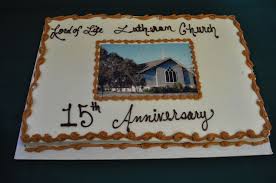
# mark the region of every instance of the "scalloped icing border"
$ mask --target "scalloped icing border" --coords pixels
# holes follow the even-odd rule
[[[44,141],[48,143],[57,141],[61,142],[67,139],[74,140],[86,139],[91,140],[97,138],[104,140],[110,139],[117,140],[124,138],[132,140],[148,140],[154,137],[160,140],[170,140],[179,141],[184,138],[194,141],[200,141],[205,140],[210,141],[205,143],[197,143],[197,146],[208,147],[208,144],[221,145],[222,147],[224,143],[231,143],[226,141],[222,143],[217,142],[213,142],[216,138],[224,140],[236,139],[242,139],[243,137],[254,138],[264,138],[266,139],[260,142],[264,143],[268,141],[268,137],[272,128],[270,121],[269,121],[267,113],[264,107],[264,102],[260,94],[260,90],[256,82],[256,78],[253,71],[253,64],[250,58],[250,53],[243,35],[240,25],[233,15],[228,16],[226,15],[202,14],[198,15],[190,15],[186,14],[180,15],[168,15],[170,16],[154,15],[136,16],[116,14],[117,15],[95,14],[96,15],[90,14],[82,16],[74,15],[65,16],[61,16],[53,18],[46,18],[39,51],[39,56],[35,65],[35,69],[27,97],[25,109],[22,116],[22,120],[21,133],[22,131],[21,139],[24,143]],[[256,102],[260,109],[260,114],[265,122],[262,130],[258,135],[251,128],[246,131],[239,131],[232,135],[224,131],[218,134],[210,133],[204,136],[200,137],[198,133],[194,133],[190,135],[180,132],[167,136],[160,132],[154,133],[148,132],[140,136],[136,136],[134,132],[129,132],[125,134],[118,132],[111,134],[107,134],[106,132],[102,131],[98,133],[89,132],[85,135],[81,135],[76,132],[72,132],[71,134],[60,134],[55,137],[53,137],[48,134],[40,135],[42,134],[35,134],[30,137],[27,133],[28,128],[27,119],[32,113],[32,108],[33,100],[32,93],[38,85],[38,81],[41,74],[40,67],[45,61],[44,57],[47,51],[45,42],[49,39],[48,32],[50,28],[49,24],[52,20],[59,21],[72,18],[73,20],[94,18],[95,17],[116,19],[125,18],[134,18],[142,20],[147,20],[152,18],[167,19],[174,19],[183,18],[187,20],[208,18],[213,19],[219,18],[220,19],[228,19],[232,20],[234,25],[238,30],[237,34],[239,37],[240,42],[244,48],[242,52],[246,59],[246,65],[250,68],[251,72],[248,76],[252,83],[251,85],[258,98]],[[73,148],[78,149],[81,147],[93,146],[92,145],[74,144],[69,147],[59,146],[61,147],[48,146],[47,149],[62,150],[62,149]],[[244,144],[253,145],[253,142],[242,141],[230,142],[236,144]],[[45,150],[45,147],[40,146],[35,149],[33,147],[32,151],[38,151]],[[134,144],[124,144],[120,146],[116,145],[120,148],[126,146],[131,148]],[[167,143],[159,143],[159,146],[170,147]],[[145,145],[140,145],[135,146],[143,148]],[[105,147],[108,145],[100,144],[101,147]],[[30,151],[30,148],[26,148],[25,151]],[[182,147],[187,147],[187,145],[181,145]],[[180,144],[178,143],[169,143],[172,144]],[[150,144],[148,143],[141,143],[144,144]],[[180,146],[180,145],[173,145],[174,146]]]
[[[25,150],[28,152],[41,152],[47,150],[55,150],[59,151],[68,149],[72,149],[79,150],[86,147],[101,147],[105,149],[118,148],[123,150],[124,149],[132,147],[146,149],[155,147],[159,147],[163,149],[166,149],[170,147],[178,147],[189,148],[200,147],[207,148],[211,146],[218,145],[222,146],[223,147],[234,146],[238,147],[244,145],[250,145],[254,146],[263,144],[269,142],[268,137],[263,140],[254,142],[242,141],[233,142],[231,141],[211,142],[201,143],[193,143],[189,142],[181,143],[151,143],[131,144],[126,143],[116,144],[101,144],[81,143],[67,145],[55,146],[49,146],[43,145],[35,147],[27,147]]]
[[[194,49],[194,45],[191,39],[155,39],[157,40],[151,39],[147,39],[149,40],[97,40],[96,43],[96,47],[94,73],[93,91],[92,92],[94,95],[94,99],[99,101],[114,100],[149,100],[170,99],[174,99],[172,100],[181,99],[192,99],[197,100],[201,98],[202,97],[201,88],[201,84],[199,80],[198,66],[197,66]],[[189,43],[189,47],[191,50],[192,64],[193,62],[196,81],[196,87],[199,91],[195,94],[185,95],[178,94],[180,95],[156,95],[132,96],[106,96],[102,97],[98,95],[97,89],[98,83],[100,52],[100,44],[105,43],[119,43],[130,44],[135,43],[139,44],[144,43],[167,43],[167,42],[171,43],[172,42],[187,42]]]

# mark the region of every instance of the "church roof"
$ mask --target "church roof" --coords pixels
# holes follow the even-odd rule
[[[169,60],[171,60],[175,62],[179,65],[185,69],[186,69],[183,65],[176,61],[171,58],[163,58],[165,59],[161,59],[148,62],[144,63],[146,65],[144,69],[143,69],[138,73],[142,73],[155,67]]]

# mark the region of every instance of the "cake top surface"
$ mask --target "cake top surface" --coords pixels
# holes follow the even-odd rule
[[[110,138],[115,140],[118,136],[130,139],[137,139],[148,136],[160,139],[164,138],[175,139],[175,134],[179,134],[181,139],[186,139],[202,141],[211,138],[231,139],[243,137],[255,138],[268,136],[271,128],[254,76],[253,67],[242,31],[234,16],[202,15],[140,16],[118,15],[89,15],[81,16],[73,15],[50,18],[46,18],[44,29],[38,55],[23,117],[22,132],[22,141],[27,142],[34,142],[41,140],[46,142],[61,141],[65,139],[77,140],[82,139],[90,139],[92,135],[102,139]]]

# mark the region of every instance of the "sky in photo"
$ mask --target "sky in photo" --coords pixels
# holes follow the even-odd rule
[[[156,44],[102,44],[100,45],[110,53],[114,52],[124,58],[128,58],[133,60],[138,64],[144,63],[164,58],[171,58],[181,63],[188,69],[192,67],[192,64],[191,51],[188,43],[160,43]]]

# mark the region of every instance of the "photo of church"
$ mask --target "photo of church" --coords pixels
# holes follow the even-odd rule
[[[145,68],[138,72],[143,75],[143,77],[145,80],[145,88],[157,87],[161,87],[172,86],[176,83],[180,83],[183,87],[186,86],[193,88],[197,87],[196,86],[194,73],[193,73],[186,68],[180,63],[171,58],[163,58],[163,59],[152,61],[147,62]]]
[[[192,59],[192,51],[188,42],[179,43],[172,43],[122,44],[101,44],[100,47],[99,67],[97,89],[97,95],[102,97],[109,96],[125,96],[168,95],[195,95],[198,93],[197,82],[197,77],[193,60]]]

